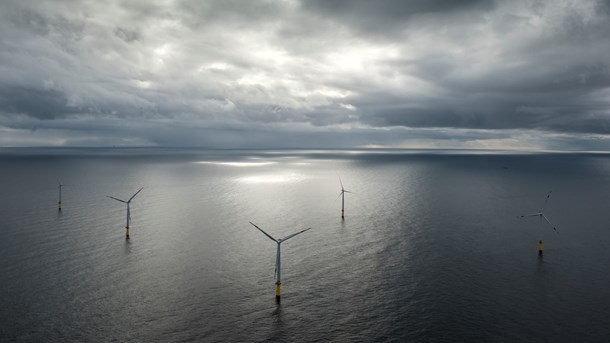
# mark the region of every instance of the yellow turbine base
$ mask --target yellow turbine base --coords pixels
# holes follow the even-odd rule
[[[281,296],[281,288],[280,283],[276,283],[275,294],[277,299],[278,298]]]
[[[129,234],[129,227],[126,227],[125,230],[126,239],[129,239],[130,235]]]
[[[62,205],[61,202],[58,202],[58,209],[61,210],[62,209]]]
[[[542,241],[539,241],[538,246],[539,254],[541,255],[543,251],[543,245]]]

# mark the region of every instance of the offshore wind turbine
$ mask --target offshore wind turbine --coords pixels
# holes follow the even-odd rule
[[[142,186],[131,198],[130,197],[127,201],[123,200],[110,196],[107,195],[107,197],[126,204],[127,206],[126,225],[125,229],[126,239],[130,238],[129,234],[129,230],[131,218],[130,213],[130,203],[140,192],[143,188]]]
[[[337,199],[340,197],[342,198],[341,205],[342,203],[341,213],[341,217],[343,221],[344,218],[344,206],[345,200],[344,202],[345,197],[345,193],[352,193],[353,195],[353,192],[349,191],[344,189],[341,178],[339,177],[340,182],[341,186],[341,191]]]
[[[266,236],[272,240],[277,243],[276,262],[275,271],[276,287],[275,292],[276,298],[276,302],[279,303],[281,294],[280,288],[281,284],[281,262],[280,251],[281,243],[291,238],[311,229],[312,228],[308,228],[292,234],[285,237],[281,239],[277,239],[273,237],[256,225],[250,221],[251,226],[252,225],[260,231]]]
[[[544,214],[544,210],[546,206],[551,195],[552,191],[550,191],[547,196],[543,205],[542,209],[535,213],[520,216],[521,218],[528,217],[534,217],[536,216],[540,218],[540,227],[544,226],[543,220],[547,222],[550,227],[557,233],[558,233],[557,229]],[[542,255],[543,251],[543,245],[542,238],[541,236],[538,245],[539,251],[539,255]],[[542,231],[541,234],[542,236]]]
[[[58,211],[61,211],[62,209],[62,187],[65,185],[61,184],[61,183],[59,179],[57,179],[59,193],[58,204]]]

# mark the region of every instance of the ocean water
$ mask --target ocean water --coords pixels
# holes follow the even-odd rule
[[[610,340],[610,154],[528,153],[460,151],[297,151],[223,151],[136,149],[2,149],[0,157],[0,341],[38,342],[95,341],[142,342],[372,341],[473,342],[601,342]],[[282,244],[282,302],[276,305],[274,294],[275,244],[249,224],[250,220],[278,239],[306,227],[312,229]],[[132,225],[130,241],[124,238],[125,206],[105,196],[127,199],[141,187],[145,187],[131,204]],[[536,213],[553,190],[544,214],[558,227],[558,234],[535,218],[518,218],[520,214]],[[347,189],[345,221],[340,219],[339,176]],[[57,178],[63,183],[63,211],[57,212]],[[537,240],[544,240],[544,256],[538,257]]]

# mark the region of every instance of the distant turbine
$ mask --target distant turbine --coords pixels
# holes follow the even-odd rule
[[[312,228],[308,228],[287,236],[281,239],[276,239],[264,231],[252,222],[251,222],[249,223],[259,230],[266,236],[272,240],[277,243],[276,263],[275,270],[276,288],[275,292],[276,296],[276,300],[279,304],[280,300],[280,296],[281,290],[280,292],[281,278],[281,268],[280,249],[281,243],[293,237],[311,229]]]
[[[129,234],[129,230],[131,218],[130,213],[130,204],[131,200],[135,198],[138,193],[144,188],[142,187],[130,198],[126,201],[110,196],[107,195],[107,197],[126,204],[127,206],[126,226],[125,229],[126,239],[130,238]]]
[[[340,182],[341,186],[341,191],[337,199],[340,197],[342,198],[342,204],[341,215],[342,221],[344,218],[344,197],[345,193],[352,193],[353,195],[353,192],[349,191],[344,189],[341,178],[339,177]]]
[[[58,205],[58,211],[61,211],[62,209],[62,188],[64,185],[63,186],[58,178],[57,180],[59,192]]]
[[[544,214],[544,210],[551,195],[552,191],[550,191],[547,196],[543,205],[542,209],[536,213],[524,215],[519,216],[522,217],[520,218],[538,216],[540,219],[540,225],[543,226],[543,218],[553,230],[558,233],[557,229],[556,228],[549,220]],[[543,243],[541,238],[538,245],[539,249],[539,255],[542,255],[543,249]]]

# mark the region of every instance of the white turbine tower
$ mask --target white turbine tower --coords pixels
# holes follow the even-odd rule
[[[130,199],[126,201],[110,196],[107,195],[107,197],[126,204],[127,206],[126,225],[125,229],[126,239],[129,239],[129,230],[131,218],[130,213],[130,203],[143,188],[142,186]]]
[[[275,270],[276,288],[275,292],[276,296],[276,300],[279,304],[281,292],[280,290],[281,280],[281,264],[280,249],[281,243],[291,238],[311,229],[312,228],[308,228],[287,236],[281,239],[277,239],[273,237],[256,225],[251,222],[249,223],[259,230],[266,236],[272,240],[277,243],[276,263]]]
[[[542,209],[535,213],[520,216],[521,218],[538,216],[540,219],[540,233],[542,237],[542,226],[544,225],[543,220],[547,222],[550,227],[556,232],[558,233],[557,228],[551,223],[549,219],[545,216],[544,211],[552,192],[553,191],[550,191],[547,196],[543,205]],[[539,255],[542,255],[543,249],[543,245],[542,238],[541,236],[538,244],[539,250]]]
[[[349,191],[344,189],[341,178],[339,177],[340,182],[341,186],[341,191],[338,197],[337,198],[341,197],[342,203],[341,215],[342,221],[344,218],[344,206],[345,200],[344,202],[345,197],[345,193],[352,193],[353,195],[353,192]]]

